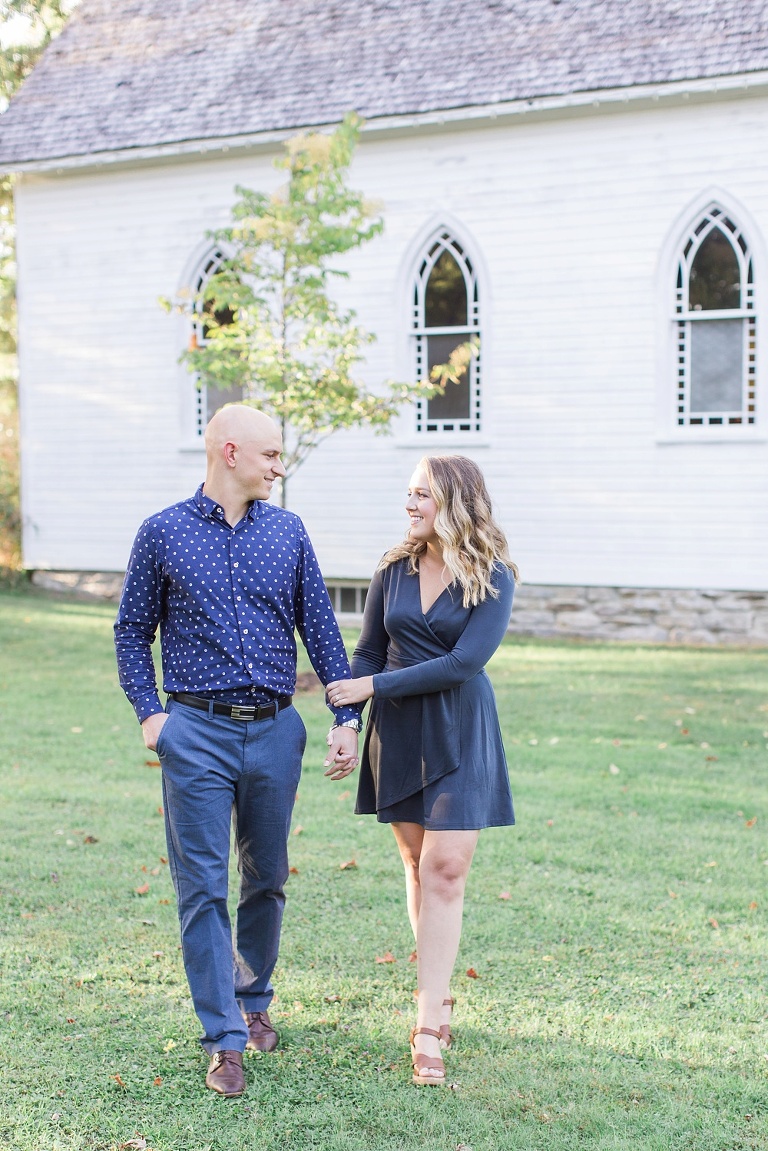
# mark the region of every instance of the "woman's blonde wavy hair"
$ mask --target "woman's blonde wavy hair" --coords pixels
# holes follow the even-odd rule
[[[506,536],[493,518],[491,501],[481,469],[469,458],[457,455],[423,457],[418,466],[426,472],[431,493],[436,503],[435,532],[442,547],[444,561],[453,581],[462,589],[464,607],[475,606],[488,596],[498,597],[498,591],[492,584],[493,567],[500,563],[512,571],[517,582],[519,570],[510,558]],[[405,557],[409,560],[409,571],[414,575],[418,570],[418,557],[426,551],[426,543],[421,541],[412,542],[407,538],[390,549],[381,560],[378,571]]]

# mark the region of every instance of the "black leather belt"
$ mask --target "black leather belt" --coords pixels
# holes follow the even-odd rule
[[[213,700],[213,713],[219,715],[223,715],[232,719],[249,722],[271,718],[292,704],[292,695],[279,696],[276,701],[265,704],[255,705],[227,704],[220,701]],[[169,697],[184,705],[207,712],[210,708],[211,700],[191,694],[180,692],[170,692]]]

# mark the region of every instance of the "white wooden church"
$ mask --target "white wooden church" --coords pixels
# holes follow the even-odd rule
[[[524,581],[513,620],[517,630],[641,639],[768,644],[768,0],[331,0],[207,0],[83,0],[0,121],[0,168],[18,173],[17,196],[24,564],[67,584],[83,573],[121,573],[141,518],[192,492],[204,476],[203,426],[222,395],[205,395],[178,358],[191,336],[185,319],[166,315],[157,301],[199,287],[219,258],[205,233],[227,223],[237,184],[269,191],[285,179],[272,165],[286,138],[304,128],[331,128],[352,108],[366,119],[350,182],[382,205],[386,233],[350,258],[342,298],[377,337],[364,367],[368,382],[412,378],[470,333],[480,335],[481,353],[465,383],[446,396],[403,411],[390,437],[355,430],[330,437],[291,481],[290,505],[305,519],[339,609],[357,611],[379,555],[405,532],[404,494],[412,469],[423,453],[466,452],[482,465]]]

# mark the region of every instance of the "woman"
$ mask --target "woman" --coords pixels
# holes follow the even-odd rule
[[[440,1050],[451,1046],[450,1020],[453,1003],[449,987],[460,939],[465,883],[481,828],[515,823],[494,694],[484,668],[507,631],[517,571],[510,558],[504,534],[492,518],[491,503],[481,471],[472,460],[458,455],[423,458],[411,478],[406,508],[410,524],[405,540],[385,553],[367,595],[362,633],[352,661],[352,679],[329,683],[327,693],[334,707],[372,699],[363,752],[356,812],[377,814],[379,821],[391,824],[405,869],[408,914],[415,937],[418,963],[418,1019],[410,1037],[415,1084],[445,1084],[445,1069]]]

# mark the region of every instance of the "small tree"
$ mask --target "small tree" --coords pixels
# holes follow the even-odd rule
[[[353,374],[364,357],[362,350],[376,338],[357,324],[355,311],[338,306],[329,291],[332,280],[349,275],[338,266],[338,258],[380,235],[384,224],[375,207],[345,183],[362,122],[354,112],[331,134],[313,133],[292,138],[275,166],[288,170],[288,183],[272,196],[238,186],[231,226],[209,234],[224,254],[223,262],[194,298],[176,305],[197,320],[196,328],[205,338],[194,336],[183,358],[204,386],[230,391],[242,387],[243,401],[265,410],[281,425],[284,439],[287,479],[325,438],[340,429],[366,425],[385,432],[402,403],[440,391],[455,375],[437,370],[433,382],[384,383],[379,392],[371,392]]]

